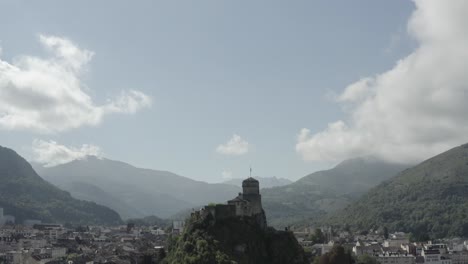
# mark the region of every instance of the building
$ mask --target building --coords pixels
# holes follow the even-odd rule
[[[369,243],[365,243],[361,241],[358,240],[354,246],[353,245],[352,251],[356,256],[365,255],[375,255],[382,254],[383,252],[382,246],[379,244],[375,242]]]
[[[178,234],[182,233],[183,230],[185,226],[185,221],[173,221],[172,229],[172,233],[174,234]]]
[[[238,194],[238,196],[233,199],[228,201],[227,204],[219,204],[206,206],[199,211],[191,213],[194,218],[204,218],[211,216],[215,220],[217,220],[235,217],[252,217],[262,228],[266,228],[267,226],[265,214],[262,206],[259,183],[256,179],[250,177],[243,181],[242,184],[243,192]]]
[[[409,243],[409,239],[405,237],[394,237],[396,238],[389,239],[384,241],[383,246],[386,247],[401,247],[402,244],[407,244]]]
[[[263,213],[263,210],[261,200],[261,196],[259,190],[259,182],[255,179],[251,177],[243,181],[242,184],[243,192],[238,194],[238,196],[233,199],[228,201],[228,205],[234,205],[235,207],[236,216],[251,216]]]
[[[431,250],[437,250],[441,253],[439,254],[446,254],[448,253],[448,249],[446,244],[429,244],[425,246],[426,249]]]
[[[382,264],[414,264],[415,262],[415,258],[413,255],[405,254],[380,254],[382,255],[377,255],[375,256],[378,262]]]
[[[442,255],[438,249],[426,249],[421,252],[421,255],[424,259],[424,263],[433,264],[452,264],[452,262],[449,258]]]
[[[452,264],[468,264],[468,252],[464,251],[460,251],[462,252],[454,252],[450,254],[449,255],[450,259],[452,260]]]
[[[50,240],[56,240],[65,232],[62,225],[60,224],[52,224],[42,223],[40,224],[35,224],[33,228],[41,231],[42,233],[43,231],[44,236]]]
[[[30,249],[43,248],[47,245],[47,241],[44,239],[27,239],[21,238],[23,239],[19,239],[18,244],[18,249]]]

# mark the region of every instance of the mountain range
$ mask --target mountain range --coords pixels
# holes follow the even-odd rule
[[[355,229],[387,228],[392,231],[400,231],[411,232],[415,239],[440,238],[450,236],[468,237],[468,143],[438,155],[423,162],[418,165],[404,171],[380,184],[343,210],[326,219],[325,223],[336,225],[345,225]]]
[[[54,222],[76,224],[109,224],[109,225],[123,223],[117,212],[106,207],[92,202],[79,200],[72,197],[69,193],[58,188],[44,180],[37,174],[28,162],[14,151],[4,147],[0,147],[0,205],[4,210],[5,214],[13,215],[18,223],[22,223],[25,219],[37,219],[46,222]]]
[[[91,156],[53,167],[46,168],[38,166],[37,170],[41,176],[58,187],[71,193],[73,197],[98,203],[106,206],[118,212],[124,219],[133,218],[139,218],[150,215],[166,218],[170,217],[183,218],[193,209],[209,203],[225,202],[230,199],[241,190],[242,179],[236,179],[220,184],[211,184],[190,179],[170,172],[138,168],[122,162]],[[320,217],[326,214],[334,212],[345,207],[368,190],[383,181],[395,175],[408,166],[385,162],[374,158],[368,157],[347,160],[328,170],[316,172],[306,176],[293,183],[286,184],[288,180],[277,178],[267,178],[257,177],[260,181],[264,207],[266,209],[269,222],[277,227]],[[284,185],[270,188],[264,187],[278,184]]]
[[[263,205],[270,224],[280,226],[303,222],[347,226],[357,230],[386,227],[390,230],[411,232],[416,238],[428,234],[434,238],[449,236],[468,236],[468,221],[466,217],[468,209],[468,143],[429,159],[416,166],[395,164],[369,157],[346,160],[329,170],[319,171],[306,176],[293,183],[261,190]],[[213,202],[224,202],[240,191],[239,179],[227,184],[211,184],[190,179],[170,172],[138,168],[122,162],[91,157],[48,168],[35,165],[38,174],[28,162],[11,149],[0,147],[0,207],[4,208],[6,214],[14,215],[19,222],[28,219],[39,219],[43,221],[79,224],[115,224],[122,223],[119,213],[124,218],[138,218],[150,215],[165,217]]]
[[[263,205],[267,213],[268,222],[277,227],[311,220],[311,217],[315,219],[344,208],[371,188],[388,179],[410,166],[386,162],[372,157],[362,157],[343,161],[332,169],[315,172],[304,177],[293,183],[284,186],[267,189],[262,190]]]
[[[70,192],[72,196],[105,205],[117,211],[125,219],[154,215],[165,218],[169,217],[181,211],[200,206],[205,204],[223,202],[231,198],[240,191],[239,187],[228,184],[210,184],[205,182],[193,180],[170,172],[138,168],[123,162],[89,156],[87,158],[48,168],[37,167],[38,172],[43,178],[62,189]]]

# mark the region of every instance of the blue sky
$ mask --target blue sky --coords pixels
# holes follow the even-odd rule
[[[31,150],[33,140],[54,141],[61,145],[78,148],[84,144],[97,145],[105,157],[123,161],[142,167],[167,170],[192,178],[213,182],[223,181],[222,171],[229,172],[232,177],[246,177],[252,164],[254,175],[266,177],[273,176],[297,179],[311,172],[333,166],[339,159],[306,160],[296,151],[297,137],[302,128],[307,128],[313,133],[323,131],[331,121],[350,118],[333,97],[343,92],[347,86],[363,78],[391,69],[397,61],[411,53],[415,46],[413,38],[407,34],[407,22],[416,6],[410,1],[379,1],[371,0],[349,1],[103,1],[4,1],[0,2],[0,34],[1,60],[11,62],[23,55],[43,57],[49,56],[39,42],[40,34],[68,39],[79,47],[94,53],[82,78],[83,88],[96,104],[104,104],[106,99],[126,90],[138,90],[152,99],[152,105],[129,114],[109,114],[97,123],[50,133],[33,129],[0,129],[1,145],[12,147],[29,159],[35,159]],[[248,143],[248,152],[237,155],[226,155],[216,151],[218,146],[227,142],[235,133]]]

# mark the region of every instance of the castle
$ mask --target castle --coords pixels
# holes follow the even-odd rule
[[[263,210],[261,202],[261,196],[259,192],[259,182],[255,179],[250,177],[242,182],[243,193],[239,193],[238,196],[233,199],[228,201],[228,205],[232,205],[235,206],[235,216],[251,216],[263,213]]]
[[[225,204],[207,205],[198,212],[192,213],[192,216],[199,218],[205,218],[209,216],[215,220],[219,220],[234,217],[251,217],[263,228],[267,227],[266,219],[264,211],[262,207],[260,191],[259,190],[259,181],[251,177],[249,177],[242,182],[243,192],[238,194],[238,196],[230,200]]]

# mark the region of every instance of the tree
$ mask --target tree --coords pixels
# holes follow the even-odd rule
[[[417,232],[413,232],[415,233],[410,233],[409,238],[410,242],[422,242],[429,241],[430,239],[429,235],[427,233]]]
[[[314,263],[319,264],[354,264],[354,260],[351,253],[346,251],[343,247],[339,245],[335,245],[331,250],[331,251],[322,255],[318,260],[314,261]]]
[[[385,239],[388,239],[389,237],[389,232],[387,227],[385,226],[383,229],[383,234]]]
[[[375,257],[365,254],[361,255],[357,258],[357,264],[379,264],[379,263]]]
[[[348,223],[346,223],[343,228],[344,231],[350,232],[351,230],[351,229]]]
[[[321,229],[317,228],[316,230],[315,228],[314,235],[313,233],[310,237],[310,240],[315,244],[317,244],[324,243],[326,239]]]
[[[133,223],[127,223],[127,230],[126,228],[127,233],[130,233],[135,226],[135,224]]]

